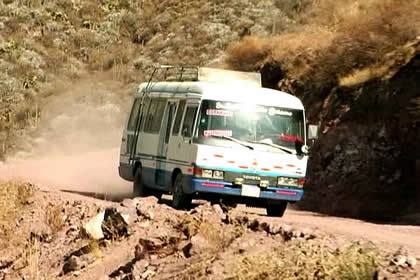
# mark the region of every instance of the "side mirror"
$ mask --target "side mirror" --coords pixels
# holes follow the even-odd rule
[[[319,126],[317,125],[308,124],[307,127],[307,139],[310,140],[317,140],[318,138],[319,130]]]

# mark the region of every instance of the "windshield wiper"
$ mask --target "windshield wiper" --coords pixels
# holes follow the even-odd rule
[[[279,145],[277,145],[273,143],[258,141],[250,141],[248,142],[259,144],[267,145],[272,147],[277,148],[285,152],[292,154],[296,154],[296,151],[283,147]]]
[[[222,136],[224,135],[220,136],[213,135],[211,136],[217,138],[226,139],[232,141],[239,144],[252,150],[255,150],[253,149],[255,148],[250,145],[248,145],[239,140],[232,137],[226,136]]]

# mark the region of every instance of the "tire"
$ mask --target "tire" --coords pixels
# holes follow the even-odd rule
[[[140,166],[136,171],[135,174],[133,184],[133,197],[145,197],[149,195],[151,194],[144,184],[142,178],[142,170]]]
[[[174,181],[173,191],[172,206],[173,208],[178,209],[183,209],[187,207],[191,204],[192,198],[192,196],[184,193],[183,188],[183,176],[180,172],[176,177]]]
[[[282,217],[284,214],[286,210],[287,206],[288,203],[286,201],[282,201],[279,203],[273,204],[269,204],[266,206],[267,216],[276,217]]]

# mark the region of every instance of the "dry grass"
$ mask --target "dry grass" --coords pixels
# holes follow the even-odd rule
[[[210,255],[221,251],[229,246],[235,238],[237,238],[243,234],[245,230],[241,227],[236,228],[232,231],[223,230],[221,225],[212,222],[192,215],[186,215],[182,221],[176,226],[188,239],[190,239],[195,236],[199,236],[206,241],[207,244],[206,253],[210,254]]]
[[[99,260],[103,258],[103,254],[101,250],[101,244],[96,240],[90,240],[89,245],[88,243],[89,253],[90,253],[94,256],[95,260]]]
[[[64,210],[62,206],[58,205],[49,204],[47,207],[45,214],[45,219],[46,223],[49,227],[54,235],[63,229],[65,225],[64,214],[63,212]]]
[[[372,247],[364,247],[357,243],[355,243],[342,249],[333,249],[321,243],[316,243],[304,241],[299,241],[295,242],[288,242],[271,252],[266,252],[255,255],[243,257],[235,262],[234,266],[236,273],[235,279],[265,280],[278,279],[302,279],[313,280],[318,279],[331,280],[335,279],[352,280],[369,280],[374,279],[380,261],[380,257],[377,250]]]
[[[0,183],[0,248],[7,248],[11,244],[10,242],[15,233],[11,231],[11,226],[15,225],[16,222],[22,214],[25,206],[30,198],[33,196],[34,192],[33,186],[31,184],[16,180],[11,181],[3,182]]]
[[[24,258],[27,268],[27,269],[30,279],[41,279],[40,274],[39,260],[40,250],[40,242],[36,238],[31,241],[28,242],[24,251]]]
[[[33,196],[34,192],[32,185],[18,180],[14,180],[12,181],[4,182],[0,183],[0,225],[5,226],[20,215],[23,208],[27,202],[29,198]]]
[[[301,0],[299,1],[276,1],[283,8],[290,24],[277,28],[278,34],[268,38],[249,37],[243,38],[240,42],[234,43],[227,50],[228,55],[227,62],[232,68],[248,70],[258,69],[265,63],[269,62],[278,64],[288,74],[289,78],[298,79],[304,82],[313,83],[319,86],[338,82],[338,78],[349,75],[357,69],[363,69],[386,61],[385,55],[407,42],[416,38],[420,33],[420,0],[411,1],[391,0],[384,1],[380,0],[359,1],[347,0],[334,1],[330,0]],[[367,79],[381,75],[380,66],[375,69],[355,74]]]

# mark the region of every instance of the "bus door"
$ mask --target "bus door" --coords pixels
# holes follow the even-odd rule
[[[135,140],[136,130],[139,124],[139,119],[141,107],[141,102],[140,98],[136,98],[133,103],[132,109],[127,123],[126,129],[124,129],[121,146],[120,153],[120,162],[129,163],[131,156],[135,156],[136,151]]]
[[[158,149],[157,156],[155,179],[156,185],[161,186],[168,186],[167,181],[170,177],[170,170],[166,170],[167,155],[169,139],[171,134],[171,130],[173,122],[175,115],[177,105],[177,101],[173,100],[169,100],[166,106],[161,128],[160,133]]]

